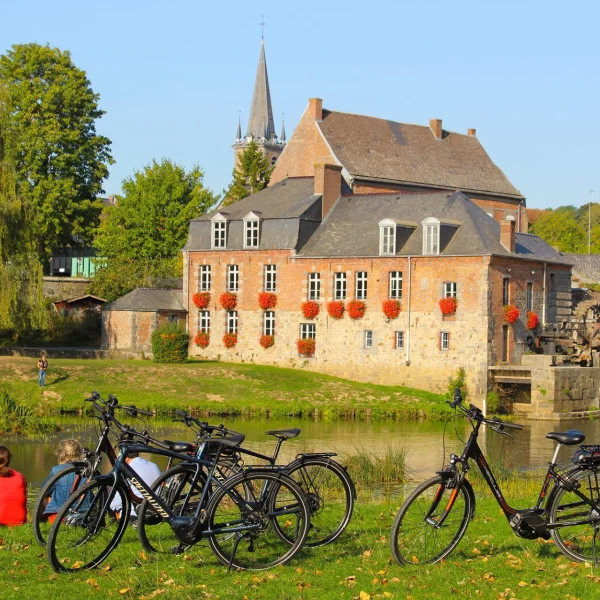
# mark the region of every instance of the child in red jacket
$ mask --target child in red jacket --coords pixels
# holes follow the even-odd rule
[[[12,456],[8,448],[4,446],[0,446],[0,525],[6,525],[10,526],[21,525],[26,522],[27,510],[26,504],[27,498],[27,485],[25,479],[21,473],[9,468],[10,462]]]

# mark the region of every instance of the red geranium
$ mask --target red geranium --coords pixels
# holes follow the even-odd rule
[[[306,301],[301,306],[302,312],[304,317],[308,319],[313,319],[319,314],[320,310],[319,304],[314,301]]]
[[[536,328],[537,327],[539,323],[539,319],[536,313],[530,310],[527,314],[527,328],[532,330]]]
[[[397,300],[385,300],[382,305],[382,309],[385,316],[389,319],[396,319],[399,315],[401,311],[401,303]]]
[[[260,292],[258,298],[258,302],[260,307],[264,310],[270,310],[275,308],[277,303],[277,295],[273,293],[267,292]]]
[[[456,313],[457,307],[457,299],[454,297],[446,297],[440,299],[439,302],[440,309],[443,315],[451,315]]]
[[[262,347],[266,349],[274,345],[274,336],[272,335],[262,335],[260,339],[260,344]]]
[[[201,309],[205,309],[209,306],[211,297],[210,292],[202,292],[193,294],[192,299],[197,308]]]
[[[194,341],[196,345],[202,348],[206,348],[209,345],[210,341],[210,334],[207,332],[198,332],[194,338]]]
[[[310,338],[305,339],[298,339],[297,343],[298,353],[304,356],[309,357],[314,355],[316,344],[315,340]]]
[[[348,315],[353,319],[359,319],[363,317],[366,311],[366,307],[365,303],[359,300],[353,300],[348,303]]]
[[[237,295],[233,293],[229,292],[221,293],[220,300],[221,305],[225,310],[230,311],[235,310],[237,303]]]
[[[332,301],[327,304],[327,309],[329,316],[335,319],[342,319],[345,309],[344,303],[340,301]]]
[[[228,348],[232,348],[236,346],[238,340],[238,336],[237,333],[226,333],[223,337],[223,342],[225,347]]]
[[[520,313],[519,309],[513,305],[505,305],[504,308],[504,314],[506,322],[513,324],[518,320]]]

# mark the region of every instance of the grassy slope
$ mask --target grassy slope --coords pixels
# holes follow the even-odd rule
[[[414,417],[425,415],[437,417],[447,413],[447,408],[439,395],[407,388],[364,384],[301,370],[243,364],[197,362],[180,365],[159,365],[148,361],[126,360],[92,360],[52,359],[50,363],[42,403],[47,412],[82,409],[84,397],[95,389],[106,395],[114,393],[122,403],[134,403],[139,407],[165,412],[179,407],[216,415],[249,414],[259,416],[313,416],[316,408],[324,419],[348,416],[365,417]],[[36,404],[40,401],[40,391],[37,385],[36,361],[28,358],[0,357],[0,388]]]
[[[393,598],[404,599],[449,598],[588,599],[597,597],[600,576],[588,566],[569,562],[552,544],[519,539],[513,535],[508,524],[493,501],[484,498],[478,502],[478,514],[458,548],[446,563],[426,568],[399,567],[392,560],[388,545],[388,536],[397,504],[359,505],[347,533],[337,543],[325,548],[303,552],[287,566],[266,572],[227,572],[213,556],[205,543],[201,543],[180,557],[170,556],[155,559],[142,553],[134,530],[129,530],[122,544],[108,559],[101,569],[74,575],[55,575],[46,562],[44,550],[35,544],[28,526],[0,530],[0,589],[3,600],[27,598],[62,599],[79,598],[91,596],[136,599],[185,599],[189,598],[242,599],[356,599]]]

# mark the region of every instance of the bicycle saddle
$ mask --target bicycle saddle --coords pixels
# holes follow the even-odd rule
[[[275,430],[267,431],[265,435],[272,435],[280,439],[289,439],[297,437],[301,432],[301,430],[297,428],[285,430]]]
[[[547,433],[546,438],[549,439],[554,440],[561,444],[566,445],[572,445],[579,444],[585,440],[585,436],[580,430],[572,429],[565,432],[553,432]]]
[[[177,442],[168,440],[163,440],[163,443],[168,446],[171,451],[179,453],[188,453],[194,451],[194,445],[191,443],[181,441]]]
[[[224,445],[230,447],[234,447],[238,446],[243,442],[245,438],[245,434],[231,434],[223,438],[219,436],[205,439],[202,443],[211,444],[219,444]]]

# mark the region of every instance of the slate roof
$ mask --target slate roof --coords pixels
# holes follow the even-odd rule
[[[464,135],[443,130],[443,140],[436,140],[428,126],[410,125],[373,117],[323,110],[323,121],[317,123],[337,158],[352,178],[372,181],[434,186],[443,189],[483,193],[508,197],[518,200],[524,199],[522,193],[513,186],[504,173],[493,163],[476,136]]]
[[[253,95],[246,136],[250,135],[257,139],[276,140],[276,135],[273,117],[269,84],[264,45],[264,40],[261,40],[261,46]]]
[[[176,312],[186,312],[182,302],[182,289],[177,289],[137,288],[136,289],[113,302],[103,307],[103,311],[128,311],[151,312],[165,311]]]
[[[564,259],[574,265],[573,268],[573,276],[580,280],[582,282],[588,284],[596,284],[600,283],[600,254],[584,254],[564,253],[563,255]]]
[[[379,257],[379,222],[387,218],[398,221],[400,228],[397,256],[422,255],[423,235],[422,221],[429,217],[440,219],[442,226],[441,237],[445,238],[439,255],[483,255],[518,256],[557,263],[567,263],[559,252],[535,235],[516,233],[516,254],[511,254],[500,243],[500,224],[460,192],[452,193],[441,192],[397,195],[358,195],[340,198],[320,226],[298,255],[309,257]]]

